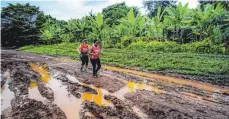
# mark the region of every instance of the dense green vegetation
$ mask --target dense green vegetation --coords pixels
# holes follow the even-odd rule
[[[228,73],[229,65],[229,55],[219,55],[199,54],[177,53],[169,53],[151,52],[135,50],[121,49],[107,48],[103,50],[101,63],[106,64],[113,65],[121,67],[140,67],[141,69],[145,69],[151,71],[165,71],[182,74],[195,75],[214,75],[212,74],[220,75],[224,75]],[[40,54],[46,54],[56,56],[65,56],[73,58],[79,58],[79,55],[77,53],[76,48],[80,43],[62,43],[60,44],[51,45],[33,46],[26,46],[19,49],[26,52],[32,52]]]
[[[66,21],[60,21],[48,15],[44,15],[42,11],[39,11],[39,8],[28,4],[24,5],[18,4],[14,5],[10,4],[8,7],[2,8],[2,44],[3,46],[12,45],[17,45],[21,46],[31,44],[54,44],[64,42],[78,42],[86,38],[90,41],[97,39],[101,41],[103,47],[112,48],[117,48],[121,49],[130,47],[147,49],[149,51],[163,51],[169,47],[168,44],[173,44],[173,48],[177,50],[170,50],[173,52],[198,52],[216,54],[224,54],[228,52],[229,26],[229,16],[227,3],[223,2],[209,2],[210,4],[206,4],[206,2],[201,2],[201,5],[194,9],[189,9],[187,4],[183,6],[180,2],[177,6],[174,1],[147,1],[143,3],[149,12],[148,16],[141,15],[137,7],[129,7],[124,3],[114,4],[103,9],[102,13],[93,14],[92,12],[81,19],[73,19]],[[160,48],[155,48],[158,44],[160,44]],[[156,44],[156,45],[149,46],[148,44]]]

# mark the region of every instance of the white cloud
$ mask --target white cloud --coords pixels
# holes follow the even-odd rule
[[[181,2],[184,6],[184,4],[188,3],[188,7],[191,8],[196,8],[197,7],[199,3],[198,4],[198,0],[178,0],[177,4],[179,2]]]
[[[54,17],[60,20],[68,20],[72,18],[81,18],[86,15],[89,15],[89,13],[92,9],[93,13],[103,12],[102,11],[102,9],[110,5],[117,3],[125,2],[127,6],[134,6],[139,7],[142,14],[146,14],[146,12],[144,8],[143,7],[143,3],[141,3],[145,0],[40,0],[19,0],[22,1],[29,2],[32,4],[40,7],[40,10],[44,11],[45,14],[49,14]],[[177,0],[182,2],[182,4],[189,3],[189,8],[195,8],[198,4],[198,0]],[[91,3],[86,5],[85,6],[85,2],[86,2],[88,1]],[[17,0],[10,0],[13,1],[19,1]],[[94,2],[96,4],[90,4]],[[98,4],[99,1],[102,2]]]
[[[87,5],[87,6],[83,3],[87,0],[64,0],[66,1],[60,0],[55,1],[57,2],[53,2],[53,4],[45,5],[46,6],[41,6],[41,10],[45,10],[43,11],[47,14],[49,14],[54,17],[55,17],[60,20],[68,20],[72,18],[81,18],[86,15],[89,15],[89,13],[92,9],[93,14],[94,13],[102,12],[102,9],[108,6],[116,3],[120,3],[124,1],[125,1],[128,6],[136,6],[140,8],[142,8],[143,7],[142,0],[105,0],[107,1],[100,4],[92,5]],[[140,9],[140,10],[143,14],[145,12],[144,9]],[[48,5],[51,8],[47,9]],[[96,0],[98,1],[100,0]]]

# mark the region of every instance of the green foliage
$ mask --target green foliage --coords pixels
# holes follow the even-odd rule
[[[224,44],[219,44],[217,45],[212,43],[210,39],[208,39],[210,38],[206,39],[200,42],[195,42],[187,44],[185,44],[181,45],[181,51],[184,52],[189,52],[196,53],[194,52],[201,53],[208,53],[219,54],[223,54],[225,53],[225,49]]]
[[[113,25],[118,25],[120,24],[119,20],[127,15],[127,14],[131,8],[133,8],[134,13],[136,16],[139,12],[138,8],[134,7],[129,7],[123,2],[122,3],[118,3],[107,7],[102,10],[102,15],[103,13],[104,19],[108,20],[107,21],[107,24],[111,27]]]
[[[1,14],[1,26],[2,40],[1,44],[4,46],[21,46],[31,44],[37,44],[35,43],[39,42],[39,32],[41,27],[44,22],[44,16],[43,12],[40,11],[38,7],[29,5],[28,3],[24,5],[20,4],[14,4],[16,5],[10,4],[6,7],[2,7]]]
[[[68,33],[70,34],[60,34],[60,36],[59,36],[61,41],[68,42],[72,41],[72,40],[74,37],[72,33]]]
[[[154,41],[148,42],[138,41],[140,42],[135,42],[128,46],[127,49],[134,50],[144,51],[151,52],[162,52],[166,53],[173,52],[173,53],[177,52],[181,52],[198,53],[204,53],[221,54],[225,54],[225,49],[224,44],[220,44],[216,45],[211,42],[210,39],[205,39],[204,41],[194,42],[180,45],[175,42],[163,41],[165,42]]]
[[[151,1],[143,1],[144,8],[146,8],[148,12],[148,15],[150,18],[155,16],[157,15],[157,11],[158,7],[161,7],[162,11],[163,10],[167,7],[175,7],[175,5],[176,1],[174,0],[169,0],[163,1],[165,0],[161,1],[153,0]]]
[[[175,42],[170,42],[166,41],[164,42],[154,41],[150,42],[146,42],[138,41],[140,42],[135,42],[131,44],[128,48],[128,49],[135,50],[143,51],[152,52],[179,52],[180,50],[180,46]]]
[[[36,8],[25,10],[29,5],[17,5],[25,9],[20,12],[15,11],[17,6],[13,6],[11,5],[3,9],[3,19],[2,21],[3,25],[2,30],[3,38],[8,40],[3,40],[3,44],[9,44],[10,41],[13,44],[22,43],[19,41],[29,41],[35,43],[43,43],[54,44],[64,42],[78,42],[83,39],[87,39],[91,42],[96,39],[100,40],[102,46],[112,48],[142,47],[148,51],[155,52],[189,52],[196,53],[194,52],[203,53],[224,53],[229,51],[228,39],[229,35],[228,22],[229,17],[228,12],[225,8],[225,4],[221,4],[222,2],[218,2],[219,4],[207,4],[204,6],[200,6],[195,9],[189,9],[187,4],[183,5],[179,2],[177,6],[174,6],[172,1],[145,1],[144,4],[148,9],[154,11],[154,15],[150,18],[141,14],[136,7],[129,7],[124,3],[115,4],[103,9],[103,12],[95,15],[91,12],[89,16],[86,16],[80,19],[71,19],[67,21],[63,21],[53,18],[49,15],[44,15]],[[37,16],[37,20],[28,22],[28,15],[34,15],[26,12],[31,11],[34,9]],[[18,27],[19,21],[24,23],[23,27]],[[143,42],[148,42],[147,46],[141,46]],[[7,17],[14,19],[7,22]],[[21,19],[27,19],[26,23]],[[14,14],[14,16],[10,16],[9,14]],[[36,25],[36,28],[30,27]],[[171,47],[171,51],[167,49]],[[12,36],[18,36],[13,38]],[[173,47],[169,45],[175,45]],[[25,13],[25,15],[20,13]],[[8,24],[12,22],[12,24]]]
[[[146,69],[150,71],[164,71],[172,73],[176,73],[188,75],[196,75],[210,77],[217,76],[221,76],[226,78],[226,76],[229,72],[229,66],[228,55],[218,55],[200,54],[178,53],[158,53],[150,51],[144,50],[148,48],[144,46],[149,43],[144,43],[139,41],[138,45],[139,44],[137,49],[117,49],[111,48],[107,49],[103,49],[103,53],[101,56],[102,63],[112,65],[123,67],[139,67],[143,69]],[[79,43],[63,43],[59,44],[51,45],[36,46],[36,47],[32,46],[28,46],[20,48],[20,50],[28,52],[32,52],[42,54],[66,56],[74,58],[80,58],[77,54],[76,47],[79,46]],[[170,48],[178,45],[174,42],[165,42],[166,45],[161,44],[161,42],[152,42],[149,46],[154,45],[157,50],[164,49],[165,51],[174,48]],[[137,48],[137,45],[131,45]],[[138,49],[143,48],[143,51]],[[216,77],[213,79],[217,79]],[[170,45],[168,48],[169,43]],[[167,48],[162,47],[167,47]]]

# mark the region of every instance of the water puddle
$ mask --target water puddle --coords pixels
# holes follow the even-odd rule
[[[88,116],[94,118],[95,117],[91,112],[87,112],[86,111],[85,116]]]
[[[33,63],[28,64],[31,66],[32,70],[34,70],[34,71],[39,73],[41,75],[41,79],[44,83],[48,83],[48,82],[50,78],[49,74],[48,73],[45,69],[46,65],[40,66],[37,65]]]
[[[142,119],[147,119],[148,116],[141,111],[140,109],[135,106],[132,107],[132,108],[135,113]]]
[[[81,84],[82,85],[84,84],[82,83],[73,76],[67,74],[66,76],[70,81]]]
[[[47,99],[43,97],[40,93],[37,86],[36,87],[32,87],[28,89],[28,97],[32,99],[36,99],[35,100],[44,102],[44,101]]]
[[[164,93],[164,91],[142,83],[128,82],[127,82],[125,87],[124,87],[118,91],[112,94],[111,94],[106,90],[100,88],[94,87],[95,86],[79,82],[76,78],[70,75],[67,75],[67,78],[71,81],[91,88],[97,91],[97,94],[93,94],[86,92],[82,93],[80,99],[78,99],[71,94],[67,91],[67,87],[66,85],[62,85],[61,81],[51,77],[45,69],[46,66],[39,66],[35,64],[30,64],[31,68],[35,71],[39,73],[41,75],[41,79],[46,85],[48,87],[52,89],[54,93],[54,101],[53,103],[59,106],[65,113],[68,118],[71,119],[79,118],[79,112],[82,108],[81,102],[82,103],[85,99],[86,101],[95,102],[97,105],[102,106],[109,106],[114,107],[114,106],[111,101],[106,100],[104,99],[104,95],[112,95],[122,100],[124,100],[124,94],[129,92],[133,92],[137,90],[142,89],[156,92],[157,93]],[[37,100],[43,101],[45,100],[40,94],[37,87],[37,82],[35,81],[31,81],[30,86],[29,93],[29,97],[30,97]],[[144,116],[138,108],[134,107],[133,109],[137,111],[140,116],[144,117]]]
[[[48,72],[45,69],[46,65],[40,66],[31,63],[30,65],[33,70],[37,72],[41,75],[41,79],[46,85],[48,87],[52,89],[54,93],[54,99],[53,103],[59,106],[65,113],[68,119],[75,119],[80,118],[79,116],[79,112],[82,108],[81,103],[84,101],[80,99],[78,99],[71,94],[67,91],[67,86],[62,85],[61,81],[60,81],[49,76]],[[37,82],[35,81],[31,81],[30,86],[29,92],[29,96],[30,98],[35,99],[39,101],[43,101],[44,102],[46,100],[40,93],[37,86]],[[77,82],[77,80],[74,80],[74,82]]]
[[[104,94],[105,91],[103,91],[99,88],[98,88],[94,87],[96,88],[92,88],[96,90],[98,94],[94,94],[86,93],[86,92],[82,94],[82,99],[87,101],[94,102],[98,105],[101,106],[109,106],[114,107],[111,102],[104,99],[105,92]]]
[[[185,85],[194,87],[198,89],[205,90],[211,92],[216,92],[229,94],[229,89],[227,88],[222,88],[211,84],[205,83],[203,83],[195,81],[180,79],[173,77],[165,76],[154,74],[150,74],[145,72],[141,72],[139,71],[126,69],[120,68],[109,66],[103,66],[103,68],[108,70],[115,71],[123,73],[125,73],[137,75],[150,78],[151,79],[156,80],[154,79],[158,80],[162,80],[168,82],[175,83],[181,85]]]
[[[54,92],[54,101],[53,103],[58,105],[65,113],[68,119],[75,119],[79,118],[79,112],[82,108],[82,107],[81,103],[84,102],[80,99],[78,99],[67,91],[67,86],[63,85],[62,84],[60,80],[54,79],[52,78],[47,84],[47,86],[51,88]]]
[[[124,95],[129,92],[130,89],[126,86],[123,87],[119,90],[113,93],[112,95],[118,98],[118,99],[125,100],[125,99]]]
[[[162,94],[166,92],[165,91],[157,88],[156,87],[152,87],[152,86],[146,84],[133,82],[130,81],[126,83],[126,86],[122,87],[119,91],[112,93],[112,95],[122,100],[126,100],[125,99],[124,95],[127,93],[132,93],[136,91],[137,90],[145,90],[152,91],[158,94]]]
[[[46,82],[46,86],[52,89],[54,93],[54,99],[53,103],[55,104],[63,110],[68,119],[75,119],[80,118],[79,113],[79,112],[82,108],[81,102],[82,104],[83,100],[79,99],[78,99],[67,91],[67,86],[63,85],[62,85],[61,81],[53,78],[52,78],[50,79],[49,80],[47,84]],[[40,101],[44,102],[46,100],[40,93],[38,89],[37,84],[36,82],[31,82],[29,92],[29,98],[31,98]]]
[[[14,94],[11,90],[10,92],[9,86],[7,81],[3,87],[2,85],[1,92],[1,101],[2,99],[1,104],[1,111],[2,111],[7,108],[10,107],[11,107],[11,101],[14,97]]]

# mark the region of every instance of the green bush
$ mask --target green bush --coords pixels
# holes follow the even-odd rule
[[[225,54],[225,49],[224,44],[219,44],[217,45],[212,43],[210,39],[205,39],[205,40],[198,42],[194,42],[186,44],[181,45],[181,51],[184,52],[199,53],[203,53],[218,54]]]
[[[131,43],[127,48],[129,50],[147,51],[148,52],[162,52],[167,53],[172,52],[170,53],[180,52],[197,53],[201,53],[218,54],[225,54],[225,49],[224,44],[220,44],[216,45],[212,43],[209,39],[206,39],[202,41],[189,43],[180,45],[175,42],[166,41],[162,42],[156,41],[146,42],[140,41]]]
[[[130,45],[129,46],[127,49],[134,50],[146,51],[151,52],[179,52],[179,48],[180,49],[178,44],[174,42],[169,42],[167,41],[163,42],[155,41],[149,42],[137,41],[139,42],[135,42]]]

